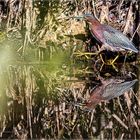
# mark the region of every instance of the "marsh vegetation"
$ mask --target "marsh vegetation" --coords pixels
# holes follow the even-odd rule
[[[71,17],[82,15],[84,13],[90,13],[95,14],[98,19],[103,23],[108,24],[121,31],[133,41],[137,49],[139,49],[139,39],[140,33],[139,14],[140,6],[137,0],[76,0],[11,0],[1,0],[0,3],[0,104],[0,137],[4,139],[8,138],[25,139],[29,138],[64,139],[100,139],[138,139],[140,135],[140,112],[139,108],[140,104],[140,94],[138,81],[132,89],[127,91],[121,96],[112,100],[99,103],[93,110],[83,110],[83,102],[88,99],[93,88],[101,84],[99,76],[103,77],[104,79],[117,78],[124,80],[128,80],[139,79],[139,54],[128,54],[126,61],[124,71],[124,57],[122,54],[114,66],[104,64],[100,60],[100,56],[92,54],[98,50],[99,45],[96,40],[92,38],[87,25],[83,20],[78,20]],[[103,51],[102,56],[106,62],[116,56],[116,53],[107,54]]]

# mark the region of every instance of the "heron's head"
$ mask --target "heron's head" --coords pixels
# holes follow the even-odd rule
[[[97,19],[91,14],[84,14],[83,16],[84,20],[86,20],[88,22],[93,22],[91,21],[95,20]]]
[[[97,20],[93,15],[88,13],[89,14],[84,14],[80,16],[76,16],[73,18],[79,19],[83,19],[88,22],[92,22],[95,18]]]

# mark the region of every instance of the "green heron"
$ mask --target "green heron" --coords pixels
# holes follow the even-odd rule
[[[101,80],[101,85],[98,86],[93,89],[93,91],[91,91],[91,94],[89,98],[85,103],[85,108],[91,109],[95,107],[96,105],[102,101],[106,100],[110,100],[114,98],[118,97],[124,93],[124,92],[129,91],[132,86],[138,81],[137,79],[129,81],[125,81],[120,79],[113,79],[103,80],[103,77]]]
[[[99,50],[99,52],[104,51],[102,50],[107,50],[111,51],[116,52],[128,51],[138,53],[138,51],[130,40],[124,35],[119,31],[108,25],[102,24],[92,15],[90,14],[85,14],[82,16],[78,18],[84,18],[85,21],[89,24],[89,28],[92,35],[98,42],[102,44],[102,46]],[[112,64],[117,60],[118,56],[112,61]],[[103,59],[102,60],[104,63]]]

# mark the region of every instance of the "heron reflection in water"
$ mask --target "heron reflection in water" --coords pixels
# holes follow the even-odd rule
[[[134,84],[138,81],[137,79],[133,80],[126,81],[119,79],[113,79],[113,78],[105,80],[103,78],[99,79],[101,80],[101,85],[96,86],[91,92],[89,99],[85,102],[85,106],[84,108],[90,109],[94,108],[97,104],[103,101],[107,101],[120,96],[124,94],[125,92],[130,90]]]

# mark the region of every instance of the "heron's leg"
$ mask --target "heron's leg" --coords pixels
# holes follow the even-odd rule
[[[118,70],[115,65],[115,61],[119,58],[119,55],[118,55],[113,59],[114,60],[110,62],[110,66],[111,64],[112,66],[115,70],[116,71],[118,72]]]
[[[116,70],[114,71],[118,72],[118,70],[116,66],[115,66],[113,62],[112,67]]]
[[[101,65],[100,72],[105,64],[107,65],[111,65],[115,70],[116,71],[118,72],[118,70],[115,65],[116,64],[114,64],[117,59],[118,59],[119,55],[116,56],[114,60],[113,58],[113,61],[109,61],[106,63],[103,59],[101,53],[100,56],[102,63],[103,61],[102,67]]]
[[[109,63],[106,63],[103,59],[102,55],[100,54],[101,61],[105,64],[110,65],[114,65],[115,61],[119,58],[119,55],[116,56],[113,60],[114,61],[109,61]]]
[[[117,55],[113,60],[111,63],[112,66],[119,57],[119,55]]]

